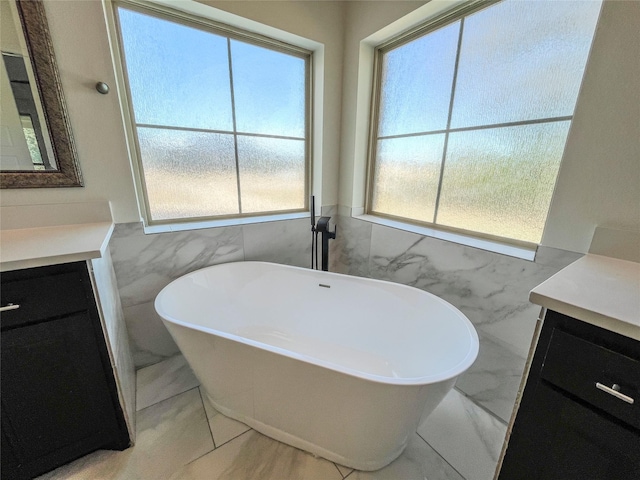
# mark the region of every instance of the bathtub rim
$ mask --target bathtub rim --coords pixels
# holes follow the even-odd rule
[[[473,324],[459,309],[450,303],[434,294],[411,286],[389,281],[325,271],[311,270],[307,268],[262,261],[240,261],[214,265],[198,269],[183,275],[173,280],[160,291],[154,301],[154,309],[163,322],[168,322],[240,343],[271,352],[347,375],[371,382],[393,385],[420,386],[448,380],[457,377],[467,370],[475,361],[479,352],[479,337]],[[470,335],[471,347],[464,357],[457,364],[439,373],[420,377],[395,377],[373,374],[342,366],[332,362],[282,348],[223,331],[178,319],[161,311],[159,307],[159,300],[169,289],[173,284],[185,278],[199,274],[203,271],[239,263],[246,264],[255,264],[272,265],[281,268],[313,272],[331,276],[352,278],[380,284],[391,285],[397,288],[416,290],[431,297],[453,311],[465,327],[465,331]]]

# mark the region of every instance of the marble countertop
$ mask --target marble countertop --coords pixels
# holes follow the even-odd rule
[[[640,341],[640,263],[591,254],[587,254],[533,289],[530,294],[530,301],[541,306]]]
[[[0,271],[6,271],[85,260],[102,257],[113,231],[114,225],[110,220],[101,222],[41,227],[5,229],[0,231]]]

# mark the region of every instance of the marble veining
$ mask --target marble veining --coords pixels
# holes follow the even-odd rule
[[[372,223],[362,221],[349,217],[337,216],[337,225],[338,231],[336,239],[330,243],[330,270],[334,272],[367,277],[369,274],[369,261]]]
[[[180,350],[162,322],[161,318],[157,314],[154,307],[154,301],[144,303],[124,308],[124,315],[126,319],[128,334],[131,339],[133,360],[138,368],[154,364],[178,354]]]
[[[303,267],[309,267],[311,255],[311,239],[310,222],[308,218],[243,225],[244,247],[244,260],[258,260]]]
[[[177,355],[165,361],[142,369],[137,372],[137,410],[141,410],[158,402],[194,388],[198,386],[199,382],[193,373],[191,369],[182,355]]]
[[[526,356],[539,309],[528,302],[528,292],[542,281],[557,272],[556,268],[540,266],[532,262],[476,249],[377,225],[372,227],[370,270],[372,276],[411,285],[428,291],[448,301],[463,311],[476,326],[484,328],[496,337],[513,346],[520,355]]]
[[[443,401],[421,424],[418,428],[419,435],[437,451],[467,480],[491,480],[494,474],[507,428],[505,424],[501,422],[460,393],[454,389],[447,395]]]
[[[242,227],[228,227],[145,235],[140,224],[122,226],[117,224],[110,246],[122,302],[125,307],[152,301],[160,290],[172,280],[197,269],[216,264],[244,260],[242,233]]]
[[[462,375],[458,379],[455,387],[475,402],[483,406],[505,422],[509,421],[516,399],[521,379],[527,359],[514,353],[495,337],[480,330],[479,334],[481,346],[478,357],[473,365]]]

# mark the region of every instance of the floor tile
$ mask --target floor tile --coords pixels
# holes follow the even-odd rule
[[[200,388],[201,395],[211,431],[216,447],[220,446],[247,431],[251,428],[240,422],[225,416],[220,413],[213,407],[204,391]]]
[[[137,436],[135,446],[121,452],[101,450],[46,474],[42,479],[86,480],[88,479],[153,480],[166,478],[179,468],[213,450],[214,446],[207,424],[205,413],[198,390],[196,388],[137,412]]]
[[[137,400],[136,402],[137,410],[141,410],[149,406],[198,386],[199,382],[193,373],[191,369],[182,355],[177,355],[159,363],[143,368],[137,371]]]
[[[498,339],[478,329],[480,340],[480,348],[478,357],[472,366],[457,379],[456,388],[464,393],[475,402],[483,406],[505,422],[509,421],[517,395],[525,365],[526,359],[514,353]]]
[[[342,480],[342,476],[332,463],[264,436],[255,431],[251,430],[175,472],[171,478],[178,480],[238,480],[242,479],[281,480],[293,479],[298,480]]]
[[[344,477],[345,477],[354,471],[354,469],[337,464],[335,464],[336,467],[343,476]]]
[[[346,477],[349,480],[460,480],[464,480],[462,476],[445,461],[435,450],[416,434],[414,434],[404,452],[394,462],[379,470],[371,472],[355,471]]]
[[[459,473],[468,480],[492,480],[497,463],[506,431],[506,425],[467,398],[461,393],[454,389],[445,398],[442,402],[421,424],[418,429],[419,435],[435,449],[449,464],[454,466]]]

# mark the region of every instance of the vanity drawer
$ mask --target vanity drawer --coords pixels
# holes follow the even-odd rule
[[[568,333],[558,328],[554,328],[541,372],[541,378],[595,407],[604,411],[627,424],[640,430],[640,350],[637,358],[633,358]],[[634,403],[630,403],[602,389],[610,388],[615,384],[619,386],[619,392]]]
[[[89,307],[85,285],[86,280],[78,269],[72,270],[65,268],[54,272],[46,271],[39,272],[39,269],[32,269],[36,274],[26,278],[22,272],[7,272],[2,274],[2,282],[0,295],[1,301],[0,305],[4,307],[10,304],[19,305],[18,309],[2,311],[1,325],[2,329],[10,328],[70,314],[85,310]]]

